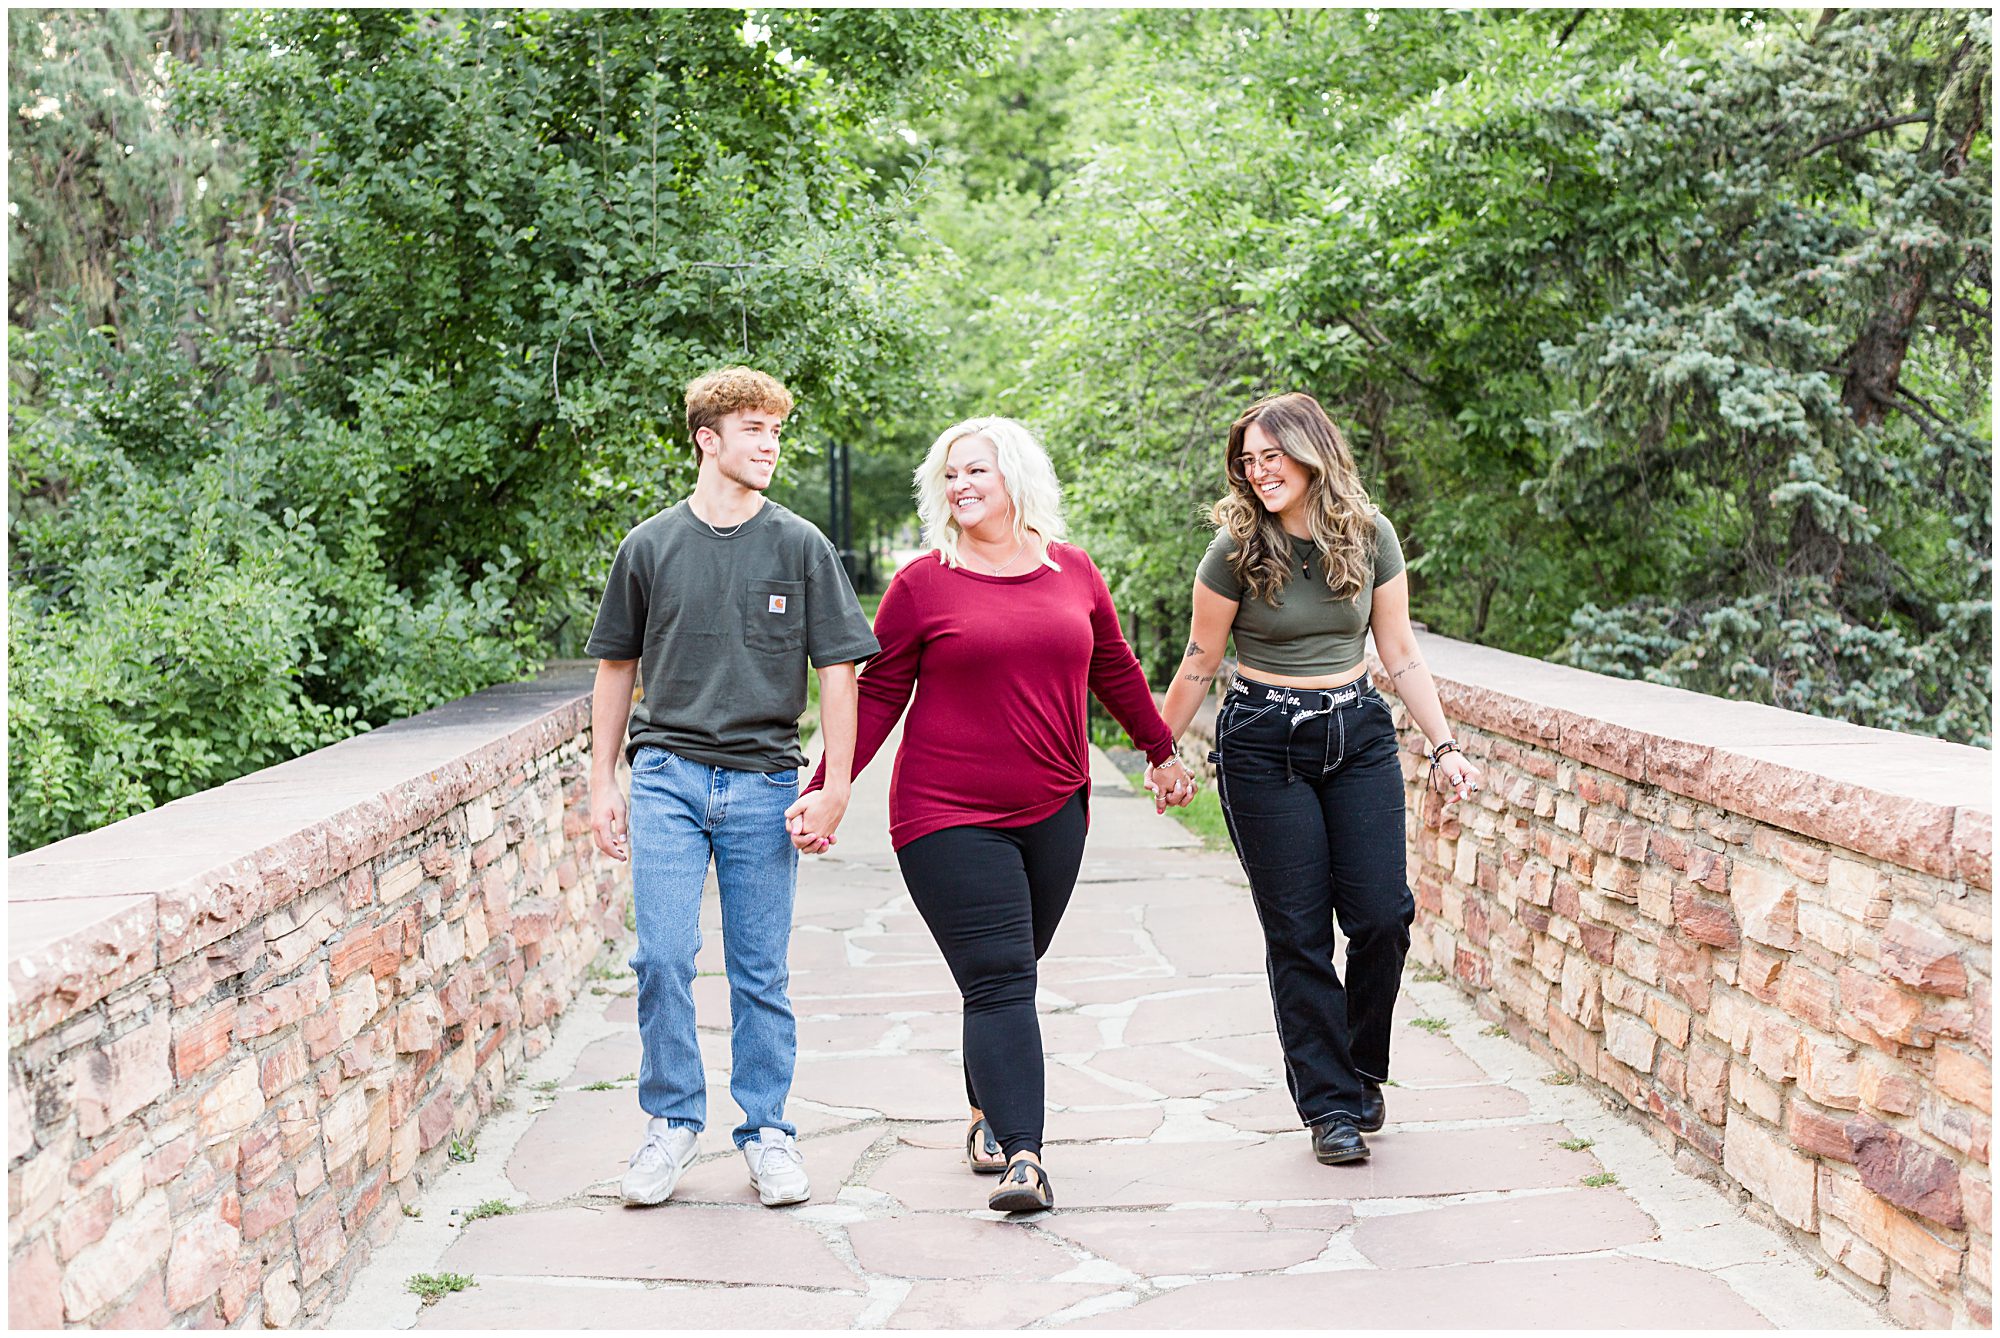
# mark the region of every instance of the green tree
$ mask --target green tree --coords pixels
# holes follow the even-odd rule
[[[385,498],[391,571],[407,582],[445,558],[469,572],[508,543],[521,558],[516,605],[559,649],[580,646],[596,581],[619,532],[686,483],[693,463],[678,423],[678,386],[723,359],[751,359],[802,393],[801,436],[854,435],[906,393],[916,352],[903,311],[894,238],[910,205],[909,179],[883,181],[854,151],[888,113],[948,93],[954,73],[981,50],[983,20],[961,11],[742,13],[738,11],[465,11],[448,13],[298,11],[260,15],[236,62],[207,85],[206,103],[250,141],[259,172],[295,183],[301,211],[298,278],[312,287],[294,331],[306,393],[338,418],[374,405],[412,425],[397,495]]]
[[[16,397],[13,472],[22,502],[12,532],[10,806],[17,849],[98,824],[579,651],[618,535],[681,493],[694,473],[678,397],[685,380],[724,361],[752,360],[801,392],[804,439],[858,436],[921,381],[900,235],[914,202],[913,173],[876,170],[895,123],[932,105],[987,49],[990,19],[967,11],[253,11],[216,59],[165,73],[177,122],[237,146],[260,213],[233,233],[226,284],[203,282],[205,240],[187,228],[130,251],[113,325],[66,301],[45,327],[11,334],[32,391]]]
[[[1618,107],[1551,107],[1571,135],[1596,144],[1594,193],[1624,199],[1629,216],[1612,235],[1676,238],[1672,251],[1632,251],[1621,301],[1544,356],[1575,398],[1543,425],[1553,455],[1540,494],[1545,512],[1617,513],[1642,531],[1697,535],[1669,598],[1648,590],[1612,609],[1580,608],[1560,657],[1591,667],[1984,744],[1990,735],[1990,462],[1990,16],[1968,10],[1830,13],[1810,34],[1708,61],[1695,99],[1683,79],[1639,79]]]
[[[177,127],[167,111],[173,71],[211,59],[230,27],[227,11],[195,9],[11,9],[8,14],[9,162],[9,321],[32,325],[47,315],[49,302],[59,293],[95,324],[116,317],[118,255],[128,238],[156,240],[177,223],[188,222],[204,237],[214,237],[235,201],[234,145]]]
[[[1373,493],[1406,533],[1418,615],[1448,634],[1802,708],[1982,741],[1989,729],[1987,443],[1990,221],[1983,108],[1991,76],[1984,15],[1967,12],[1841,12],[1808,29],[1786,14],[1635,11],[1151,13],[1118,20],[1125,39],[1071,125],[1088,159],[1055,190],[1051,279],[1005,297],[1050,436],[1068,444],[1076,507],[1158,672],[1171,661],[1200,530],[1193,520],[1218,487],[1223,428],[1247,400],[1276,388],[1312,389],[1348,428]]]

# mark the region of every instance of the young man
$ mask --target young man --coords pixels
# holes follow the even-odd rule
[[[746,367],[729,367],[698,378],[686,388],[686,417],[700,466],[693,494],[635,527],[620,544],[586,652],[599,660],[594,692],[591,821],[597,846],[625,860],[629,827],[637,933],[638,1013],[643,1050],[638,1099],[651,1119],[620,1186],[628,1205],[664,1202],[691,1161],[705,1120],[705,1084],[692,997],[701,895],[712,857],[718,882],[731,1006],[731,1093],[746,1117],[733,1133],[764,1205],[804,1202],[810,1185],[783,1110],[795,1068],[796,1028],[788,997],[788,948],[799,849],[825,850],[846,807],[856,728],[856,663],[879,649],[830,543],[813,525],[765,498],[793,397],[777,380]],[[797,718],[806,706],[806,662],[819,672],[821,716],[831,793],[799,799]],[[630,812],[616,782],[619,740],[632,763]],[[645,692],[635,708],[631,693],[639,676]]]

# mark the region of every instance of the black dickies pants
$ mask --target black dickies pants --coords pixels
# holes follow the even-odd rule
[[[1216,719],[1218,791],[1229,829],[1248,878],[1266,943],[1266,966],[1289,1087],[1302,1121],[1309,1125],[1335,1114],[1357,1115],[1364,1077],[1377,1082],[1387,1079],[1393,1016],[1415,903],[1406,882],[1403,779],[1389,706],[1365,681],[1333,692],[1272,687],[1238,678]],[[1335,922],[1348,941],[1344,983],[1334,964]]]

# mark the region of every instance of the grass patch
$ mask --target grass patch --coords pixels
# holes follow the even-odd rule
[[[620,968],[604,967],[593,965],[588,969],[587,978],[593,981],[600,981],[618,979],[627,975],[626,971]]]
[[[636,932],[636,904],[629,899],[624,914],[624,925],[628,932]]]
[[[462,1221],[469,1223],[483,1218],[510,1214],[516,1210],[503,1200],[495,1198],[485,1201],[466,1211],[462,1216]]]
[[[1443,970],[1434,966],[1421,966],[1411,971],[1411,977],[1414,981],[1424,983],[1439,983],[1445,980],[1446,976]]]
[[[405,1218],[416,1219],[422,1217],[422,1208],[412,1203],[402,1205],[401,1210],[402,1214]]]
[[[1510,1034],[1504,1024],[1493,1023],[1482,1028],[1480,1035],[1494,1037],[1505,1037]]]
[[[618,1085],[616,1081],[610,1080],[600,1080],[581,1086],[580,1091],[593,1092],[615,1090]]]
[[[435,1303],[446,1295],[476,1285],[474,1279],[468,1275],[454,1273],[415,1274],[406,1280],[406,1289],[422,1298],[423,1304],[427,1306]]]
[[[1619,1181],[1616,1173],[1602,1172],[1582,1177],[1580,1183],[1587,1187],[1595,1188],[1613,1185]]]
[[[554,1079],[537,1082],[532,1085],[534,1090],[539,1092],[548,1093],[556,1091],[559,1086],[558,1081]]]
[[[1410,1019],[1409,1025],[1440,1035],[1449,1032],[1451,1023],[1445,1020],[1429,1018]]]
[[[1214,851],[1228,851],[1233,849],[1217,793],[1211,780],[1202,786],[1191,803],[1185,807],[1170,807],[1166,812],[1201,840],[1204,849]],[[1139,796],[1151,800],[1151,792],[1145,788],[1143,771],[1129,776],[1132,788]]]
[[[1542,1080],[1545,1084],[1553,1086],[1573,1086],[1576,1080],[1573,1074],[1558,1071],[1543,1076]]]
[[[1583,1151],[1594,1147],[1594,1140],[1587,1138],[1570,1138],[1559,1142],[1558,1146],[1564,1150],[1575,1151]]]
[[[471,1163],[476,1158],[476,1139],[466,1139],[452,1138],[448,1148],[448,1157],[452,1162]]]

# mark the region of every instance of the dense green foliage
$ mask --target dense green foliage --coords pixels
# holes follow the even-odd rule
[[[232,22],[226,10],[180,9],[10,9],[8,13],[9,161],[9,320],[15,324],[37,323],[58,299],[97,324],[117,310],[117,263],[121,247],[130,238],[156,238],[180,218],[205,231],[212,230],[235,204],[235,165],[240,155],[234,142],[171,124],[163,114],[173,74],[208,58]]]
[[[677,393],[691,374],[749,359],[801,392],[779,500],[826,518],[825,444],[848,446],[857,536],[874,543],[909,519],[908,470],[942,425],[974,413],[1014,413],[1043,432],[1069,485],[1073,526],[1107,572],[1152,673],[1175,660],[1228,422],[1259,394],[1311,389],[1350,433],[1369,489],[1405,535],[1416,615],[1441,632],[1605,671],[1984,744],[1990,732],[1990,19],[1983,11],[1412,11],[468,10],[11,12],[10,842],[15,850],[79,831],[580,650],[612,545],[691,479]]]
[[[180,62],[142,18],[119,32],[169,75],[159,140],[229,137],[246,189],[221,217],[129,218],[121,302],[53,305],[14,326],[10,840],[17,850],[89,827],[581,650],[608,558],[624,529],[684,491],[693,474],[678,394],[689,377],[728,360],[751,359],[801,394],[795,442],[851,434],[921,383],[897,236],[913,206],[907,148],[885,116],[930,107],[990,42],[988,16],[948,11],[690,11],[371,11],[252,12],[202,63]],[[64,83],[60,124],[98,119],[91,89]],[[184,181],[186,159],[161,153],[152,186]]]
[[[1087,51],[1090,95],[1056,80],[1033,110],[1062,127],[1053,188],[1023,209],[1015,184],[962,175],[973,204],[938,221],[959,254],[1002,261],[944,300],[963,364],[988,369],[973,391],[1034,420],[1061,452],[1079,528],[1111,572],[1151,671],[1173,662],[1227,425],[1251,398],[1280,389],[1311,389],[1347,429],[1373,494],[1406,535],[1417,615],[1442,632],[1609,671],[1984,744],[1990,731],[1990,178],[1988,16],[1972,11],[1847,11],[1811,16],[1647,10],[1438,12],[1382,10],[1106,14],[1062,42],[1059,58]],[[1002,119],[982,88],[934,132],[978,162]]]

